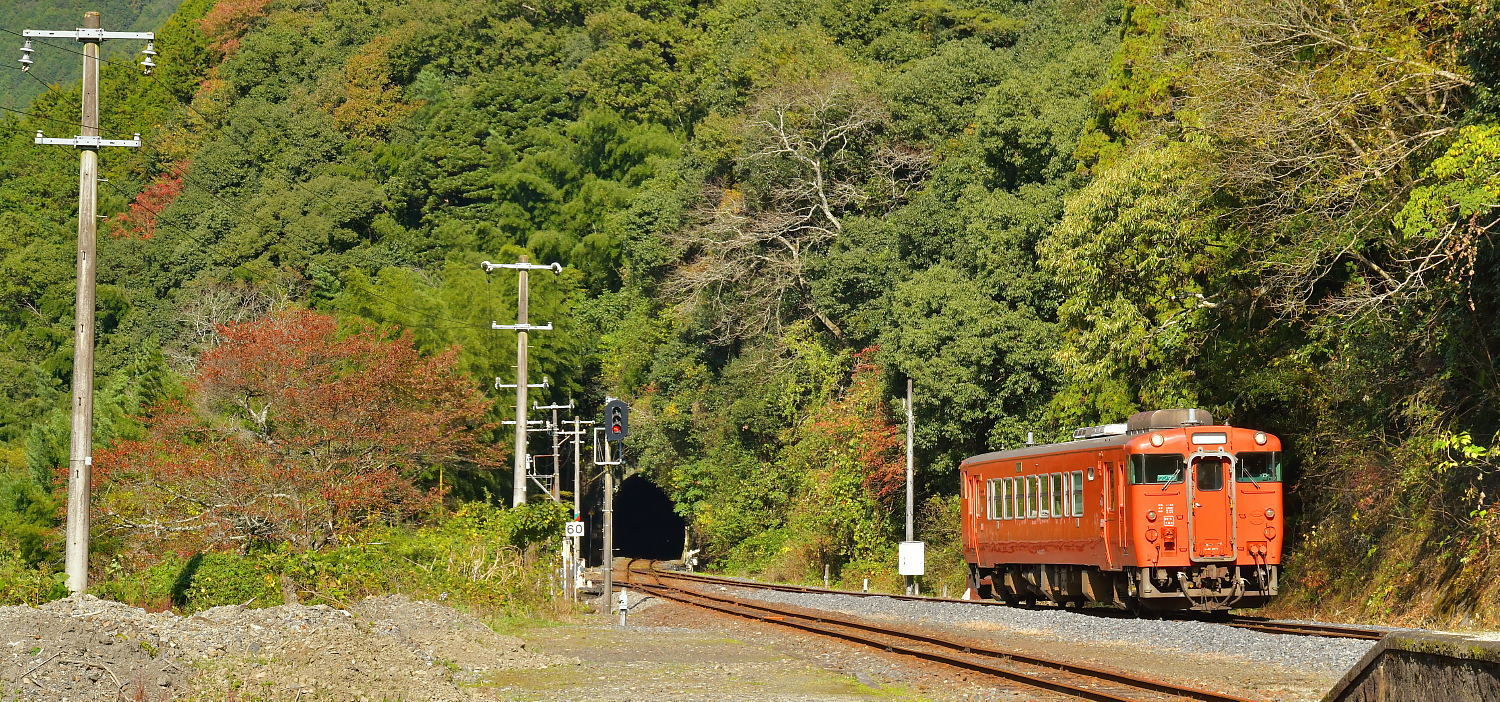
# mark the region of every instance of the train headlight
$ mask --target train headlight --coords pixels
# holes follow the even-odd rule
[[[1265,515],[1267,519],[1274,519],[1275,515],[1275,510],[1272,508],[1267,508],[1265,511]]]
[[[1267,443],[1268,439],[1267,435],[1263,432],[1256,432],[1253,437],[1254,441],[1258,445],[1264,445]]]
[[[1150,438],[1151,444],[1156,447],[1162,446],[1164,442],[1164,438],[1161,434],[1157,433],[1153,433]]]
[[[1153,529],[1148,529],[1145,533],[1145,537],[1148,542],[1154,542],[1158,539],[1158,534],[1157,530]]]
[[[1157,515],[1154,510],[1148,510],[1146,517],[1149,522],[1155,522],[1157,518]]]

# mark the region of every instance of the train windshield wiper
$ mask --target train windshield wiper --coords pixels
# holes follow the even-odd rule
[[[1172,475],[1167,481],[1163,482],[1160,494],[1165,494],[1166,488],[1167,486],[1176,482],[1178,478],[1182,475],[1185,469],[1186,463],[1185,461],[1179,461],[1177,468]]]

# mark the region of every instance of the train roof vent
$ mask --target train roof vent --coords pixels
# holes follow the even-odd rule
[[[1076,429],[1073,433],[1073,439],[1076,440],[1088,439],[1107,436],[1114,436],[1126,434],[1127,426],[1125,423],[1115,423],[1113,424],[1093,426]]]
[[[1206,410],[1191,408],[1189,409],[1168,409],[1140,412],[1133,415],[1126,421],[1127,433],[1135,433],[1163,429],[1214,424],[1213,416]]]

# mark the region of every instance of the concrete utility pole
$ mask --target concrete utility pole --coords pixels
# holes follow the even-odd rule
[[[907,378],[907,393],[905,405],[906,413],[906,482],[905,533],[906,548],[910,549],[915,540],[914,517],[914,434],[913,379]],[[904,574],[906,594],[910,596],[917,594],[915,575]]]
[[[906,541],[914,541],[914,422],[913,399],[913,379],[907,378],[906,415],[906,487],[905,532]]]
[[[517,323],[513,325],[503,325],[492,322],[492,330],[514,330],[518,332],[516,373],[516,429],[515,440],[516,448],[513,470],[513,492],[512,507],[526,503],[527,485],[527,393],[529,388],[534,386],[528,385],[528,331],[552,331],[552,323],[538,326],[529,324],[528,312],[529,294],[529,270],[550,270],[559,275],[562,268],[558,263],[547,265],[531,264],[523,254],[515,264],[495,264],[488,261],[481,262],[482,267],[487,273],[497,269],[510,269],[518,271]],[[497,382],[497,387],[504,387]]]
[[[138,147],[142,144],[138,133],[130,140],[101,139],[99,129],[99,44],[106,39],[148,39],[142,66],[149,73],[156,53],[152,44],[155,34],[148,32],[108,32],[102,31],[99,12],[86,12],[83,18],[83,26],[73,30],[25,30],[21,61],[23,72],[31,68],[32,38],[71,38],[83,44],[83,57],[80,134],[75,138],[46,138],[39,130],[33,142],[39,145],[66,145],[80,148],[80,177],[78,218],[75,317],[75,351],[72,382],[72,392],[68,500],[66,527],[65,566],[68,590],[75,594],[86,592],[88,580],[94,353],[97,206],[98,148],[105,146]]]
[[[560,454],[562,433],[558,410],[571,410],[575,407],[571,401],[566,405],[555,404],[543,406],[534,406],[536,410],[551,410],[551,420],[550,424],[553,474],[550,489],[551,499],[560,502],[561,472]]]

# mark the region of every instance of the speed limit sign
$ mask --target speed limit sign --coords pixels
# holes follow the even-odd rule
[[[570,521],[565,524],[565,537],[583,537],[585,533],[584,521]]]

